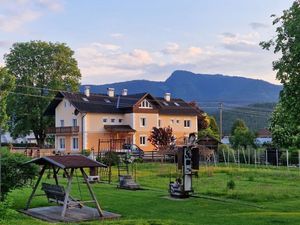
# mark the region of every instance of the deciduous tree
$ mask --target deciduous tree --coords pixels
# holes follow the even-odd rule
[[[164,155],[166,154],[168,150],[170,150],[173,145],[175,141],[175,138],[173,134],[172,129],[169,125],[168,127],[162,128],[153,127],[153,128],[150,135],[148,139],[153,146],[157,149],[160,154]]]
[[[43,146],[46,135],[44,130],[55,123],[53,118],[44,117],[43,113],[55,94],[57,90],[67,90],[74,91],[78,90],[81,77],[75,58],[73,57],[74,53],[66,44],[58,43],[51,43],[40,41],[33,41],[22,43],[15,43],[5,57],[5,62],[9,72],[15,77],[16,82],[16,86],[14,90],[15,95],[10,95],[8,111],[12,116],[12,125],[10,128],[13,136],[25,135],[33,131],[39,146]]]
[[[0,67],[0,147],[1,145],[1,132],[7,130],[9,117],[7,114],[6,109],[7,111],[7,98],[14,85],[14,78],[8,72],[6,68]]]
[[[265,49],[269,50],[273,48],[274,53],[280,55],[279,59],[273,62],[273,68],[276,72],[276,78],[283,84],[283,88],[280,94],[280,98],[271,119],[270,128],[273,140],[276,144],[282,147],[295,147],[300,148],[300,122],[299,118],[300,112],[300,1],[296,0],[289,9],[283,11],[283,15],[274,19],[273,24],[276,28],[276,35],[273,39],[261,43],[261,46]]]

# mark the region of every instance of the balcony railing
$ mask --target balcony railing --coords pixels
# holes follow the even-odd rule
[[[46,128],[46,133],[49,134],[67,134],[78,133],[79,131],[79,126],[68,126],[64,127],[51,127],[47,129]]]

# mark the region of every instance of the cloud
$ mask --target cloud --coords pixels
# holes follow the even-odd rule
[[[117,39],[125,37],[124,36],[124,34],[120,33],[111,33],[110,36]]]
[[[138,79],[163,80],[171,74],[175,70],[179,69],[192,71],[198,73],[210,73],[214,74],[219,73],[225,74],[246,76],[261,79],[261,75],[264,75],[264,79],[274,82],[274,74],[271,63],[274,59],[274,55],[270,52],[261,50],[258,46],[260,35],[254,31],[246,34],[219,35],[219,44],[210,46],[187,45],[171,42],[167,43],[159,49],[146,49],[136,48],[130,49],[122,47],[113,43],[104,43],[99,42],[87,44],[75,50],[75,56],[78,61],[79,66],[83,76],[82,84],[96,84],[118,82],[127,80]]]
[[[221,34],[221,36],[229,38],[234,38],[237,36],[234,34],[229,32],[225,32]]]
[[[257,51],[257,49],[260,49],[258,44],[260,39],[260,35],[256,32],[251,32],[247,34],[236,34],[228,35],[228,33],[224,33],[220,35],[221,45],[226,49],[232,51],[248,52]]]
[[[24,30],[24,25],[29,23],[35,21],[50,11],[57,12],[63,10],[63,1],[57,0],[19,0],[15,1],[1,0],[0,17],[0,30],[7,32],[15,32],[20,30]]]
[[[267,24],[257,22],[253,22],[249,24],[251,28],[255,30],[260,29],[267,28],[270,26]]]
[[[121,47],[117,45],[111,44],[106,44],[100,43],[94,42],[96,43],[92,43],[92,46],[100,48],[105,50],[112,51],[116,51],[120,49]]]
[[[166,49],[165,47],[162,51],[164,54],[172,54],[176,53],[179,49],[179,45],[176,43],[171,42],[167,43]]]

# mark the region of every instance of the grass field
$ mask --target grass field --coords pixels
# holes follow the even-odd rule
[[[300,172],[296,169],[259,168],[247,167],[238,168],[234,166],[228,167],[201,167],[199,178],[192,180],[196,196],[185,200],[171,200],[167,198],[168,194],[167,190],[170,177],[175,177],[176,171],[175,165],[154,163],[143,163],[137,165],[137,181],[147,190],[135,191],[120,190],[116,188],[116,170],[113,171],[113,184],[93,184],[94,190],[103,209],[121,214],[122,218],[116,221],[107,221],[103,222],[95,221],[81,224],[154,224],[243,224],[300,224]],[[17,210],[23,208],[32,188],[28,187],[21,190],[15,190],[9,196],[14,202],[13,208]],[[36,220],[18,213],[14,213],[9,220],[2,221],[1,224],[35,225],[48,223]],[[32,203],[32,207],[47,205],[46,197],[36,197]],[[80,176],[79,183],[83,199],[89,196]],[[75,178],[72,192],[75,197],[80,198],[80,196]],[[236,183],[235,189],[227,190],[227,183],[230,179]]]

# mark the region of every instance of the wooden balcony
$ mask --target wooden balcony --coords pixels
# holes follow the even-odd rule
[[[78,133],[79,131],[79,126],[69,126],[65,127],[51,127],[47,129],[46,128],[46,133],[49,134],[71,134]]]

